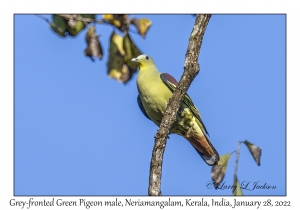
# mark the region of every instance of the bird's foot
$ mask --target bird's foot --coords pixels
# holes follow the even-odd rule
[[[182,112],[183,110],[179,108],[178,113],[179,116],[182,116]]]
[[[167,106],[169,105],[171,98],[168,98],[170,99],[166,102]]]

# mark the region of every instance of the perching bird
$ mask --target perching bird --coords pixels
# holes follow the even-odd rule
[[[138,105],[145,116],[151,120],[159,127],[168,103],[178,83],[171,75],[164,73],[158,71],[154,62],[148,55],[141,55],[136,58],[133,58],[132,61],[137,63],[140,69],[137,78],[137,85],[139,94],[137,98]],[[214,165],[218,163],[219,159],[218,153],[211,143],[208,137],[208,133],[203,123],[200,115],[189,96],[186,93],[178,112],[175,123],[174,123],[170,133],[175,133],[181,135],[189,141],[199,154],[208,165]]]

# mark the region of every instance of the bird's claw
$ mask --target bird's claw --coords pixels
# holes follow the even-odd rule
[[[165,103],[168,105],[169,105],[171,98],[169,98],[169,100]]]

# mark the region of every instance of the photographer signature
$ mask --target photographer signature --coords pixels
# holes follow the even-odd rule
[[[266,183],[262,183],[259,181],[252,182],[250,181],[244,181],[240,183],[241,190],[242,189],[251,191],[255,190],[266,189],[272,189],[270,190],[276,189],[276,187],[275,185],[271,185]],[[214,183],[213,181],[210,181],[206,183],[206,188],[209,189],[216,188],[214,189],[219,189],[223,190],[230,189],[234,191],[238,187],[235,185],[227,185],[226,182],[227,181],[223,182],[217,184],[215,188]]]

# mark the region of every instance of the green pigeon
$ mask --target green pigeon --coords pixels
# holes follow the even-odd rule
[[[130,61],[137,63],[139,70],[137,78],[137,85],[139,94],[137,100],[139,106],[143,114],[159,127],[168,103],[178,83],[170,74],[159,72],[152,58],[147,55],[141,55],[136,58],[134,58]],[[175,133],[182,136],[189,141],[206,163],[211,166],[218,164],[219,158],[218,153],[208,138],[209,135],[205,126],[202,120],[199,112],[188,95],[186,93],[177,114],[176,120],[171,129],[170,133]]]

